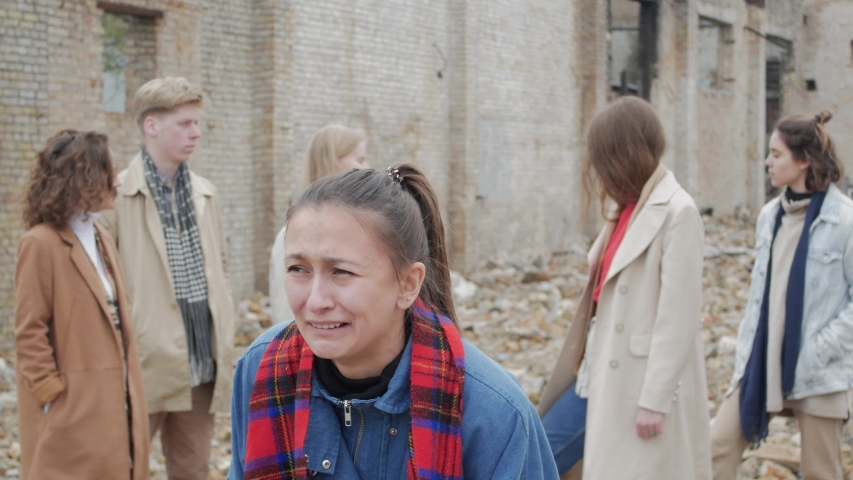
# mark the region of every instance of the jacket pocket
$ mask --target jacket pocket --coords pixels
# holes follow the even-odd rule
[[[646,357],[649,355],[651,339],[651,334],[643,334],[639,335],[631,335],[629,342],[629,352],[633,355],[639,357]]]
[[[841,251],[830,250],[816,250],[814,251],[810,251],[808,255],[809,259],[823,265],[829,265],[835,262],[840,260],[843,256]]]
[[[66,389],[52,401],[50,409],[46,415],[48,423],[55,428],[61,428],[73,426],[83,427],[94,418],[101,417],[105,415],[115,415],[116,419],[126,414],[123,382],[123,369],[105,369],[103,370],[67,372],[62,374],[66,382]]]
[[[819,331],[815,337],[815,350],[820,367],[825,368],[829,366],[829,364],[843,357],[843,352],[839,352],[821,335],[827,332]]]
[[[820,317],[833,314],[829,309],[834,309],[848,288],[844,272],[843,260],[843,251],[831,249],[815,249],[809,251],[806,270],[806,288],[805,292],[807,296],[814,291],[819,296],[820,300],[815,296],[805,299],[807,305],[811,304],[810,315],[816,315]]]

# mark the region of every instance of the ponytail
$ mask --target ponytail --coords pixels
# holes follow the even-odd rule
[[[440,213],[437,196],[423,173],[412,164],[401,164],[388,170],[396,171],[400,177],[400,182],[404,190],[410,194],[418,204],[426,233],[429,250],[429,263],[425,263],[427,270],[423,289],[427,295],[421,295],[441,313],[450,318],[456,323],[456,315],[453,303],[449,268],[443,224]]]

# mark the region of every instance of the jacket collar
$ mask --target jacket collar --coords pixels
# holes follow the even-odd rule
[[[823,222],[837,225],[840,221],[842,205],[850,201],[835,184],[830,184],[823,202],[820,213],[810,227],[810,232],[813,232],[817,225]],[[770,218],[775,218],[778,212],[778,209],[782,208],[783,192],[768,203]],[[766,221],[757,241],[763,239],[771,241],[773,237],[773,221]]]
[[[96,299],[108,322],[110,319],[110,314],[106,302],[106,293],[99,275],[82,245],[69,225],[66,225],[57,231],[62,241],[71,247],[70,257],[76,268],[83,278],[87,286]],[[105,235],[101,226],[96,221],[95,226],[96,230],[103,240]],[[120,294],[118,291],[113,293],[117,299]],[[109,262],[114,262],[117,260],[111,257]]]
[[[119,194],[126,196],[133,196],[139,193],[149,197],[151,194],[145,179],[144,168],[141,152],[133,158],[128,166],[126,175],[122,181],[122,185],[118,189]],[[190,171],[190,181],[194,198],[200,195],[206,197],[212,197],[213,193],[206,183],[202,181],[196,174]]]
[[[646,250],[664,223],[667,217],[667,211],[665,206],[680,188],[672,172],[668,172],[651,193],[645,206],[641,209],[628,229],[615,254],[605,279],[605,283],[626,267]]]
[[[396,370],[389,383],[387,392],[377,399],[367,400],[352,400],[354,405],[361,404],[365,405],[372,404],[379,410],[392,415],[403,413],[409,409],[410,405],[409,373],[411,368],[412,344],[412,336],[410,335]],[[340,400],[330,395],[314,373],[312,380],[312,397],[320,397],[334,404],[339,404]]]
[[[661,207],[667,204],[676,192],[681,188],[673,173],[669,171],[651,193],[646,203],[638,213],[625,235],[618,249],[608,272],[605,282],[611,278],[625,267],[645,250],[651,242],[666,218],[666,209]],[[597,263],[600,257],[601,249],[605,248],[604,239],[609,238],[614,226],[614,222],[607,222],[588,253],[588,260],[593,272],[598,268]]]
[[[817,218],[815,223],[821,221],[835,224],[839,223],[840,219],[842,204],[849,199],[833,184],[830,184],[829,188],[827,191],[820,213]]]
[[[648,200],[645,206],[654,205],[662,205],[668,203],[676,192],[681,188],[674,175],[670,170],[667,173],[650,195]]]
[[[173,290],[174,285],[159,213],[152,194],[145,179],[143,159],[140,151],[133,159],[124,173],[122,184],[118,190],[119,195],[131,197],[141,194],[145,197],[144,218],[149,233],[167,276],[170,285]],[[213,192],[206,182],[190,171],[190,177],[193,202],[197,219],[200,223],[205,213],[206,206]],[[204,254],[205,242],[201,241],[201,246]]]

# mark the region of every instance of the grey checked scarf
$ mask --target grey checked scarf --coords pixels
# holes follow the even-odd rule
[[[174,192],[174,207],[168,199],[168,190],[147,151],[143,145],[142,150],[145,178],[157,206],[163,230],[168,259],[176,298],[182,314],[187,338],[190,368],[190,386],[194,387],[214,380],[216,368],[211,351],[211,314],[209,308],[206,278],[204,272],[204,262],[193,204],[189,170],[186,164],[181,164],[176,173],[172,188]]]

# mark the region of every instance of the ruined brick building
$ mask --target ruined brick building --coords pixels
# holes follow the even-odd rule
[[[830,124],[845,160],[853,158],[853,82],[853,0],[534,0],[523,2],[504,0],[328,0],[1,0],[0,5],[0,324],[7,340],[13,311],[16,246],[22,230],[17,199],[37,149],[51,133],[66,126],[107,132],[120,166],[126,165],[141,141],[126,106],[136,88],[154,76],[181,75],[202,86],[209,103],[202,120],[204,138],[191,166],[217,184],[223,196],[233,288],[238,296],[266,288],[269,246],[300,183],[304,149],[316,129],[333,121],[359,128],[367,134],[369,163],[379,168],[402,161],[418,163],[430,174],[442,199],[455,268],[462,270],[490,257],[558,247],[584,234],[580,177],[584,129],[593,114],[613,96],[632,92],[649,98],[664,120],[670,144],[665,161],[701,206],[726,215],[743,206],[754,211],[765,201],[763,160],[767,127],[781,114],[833,109],[837,117]]]

